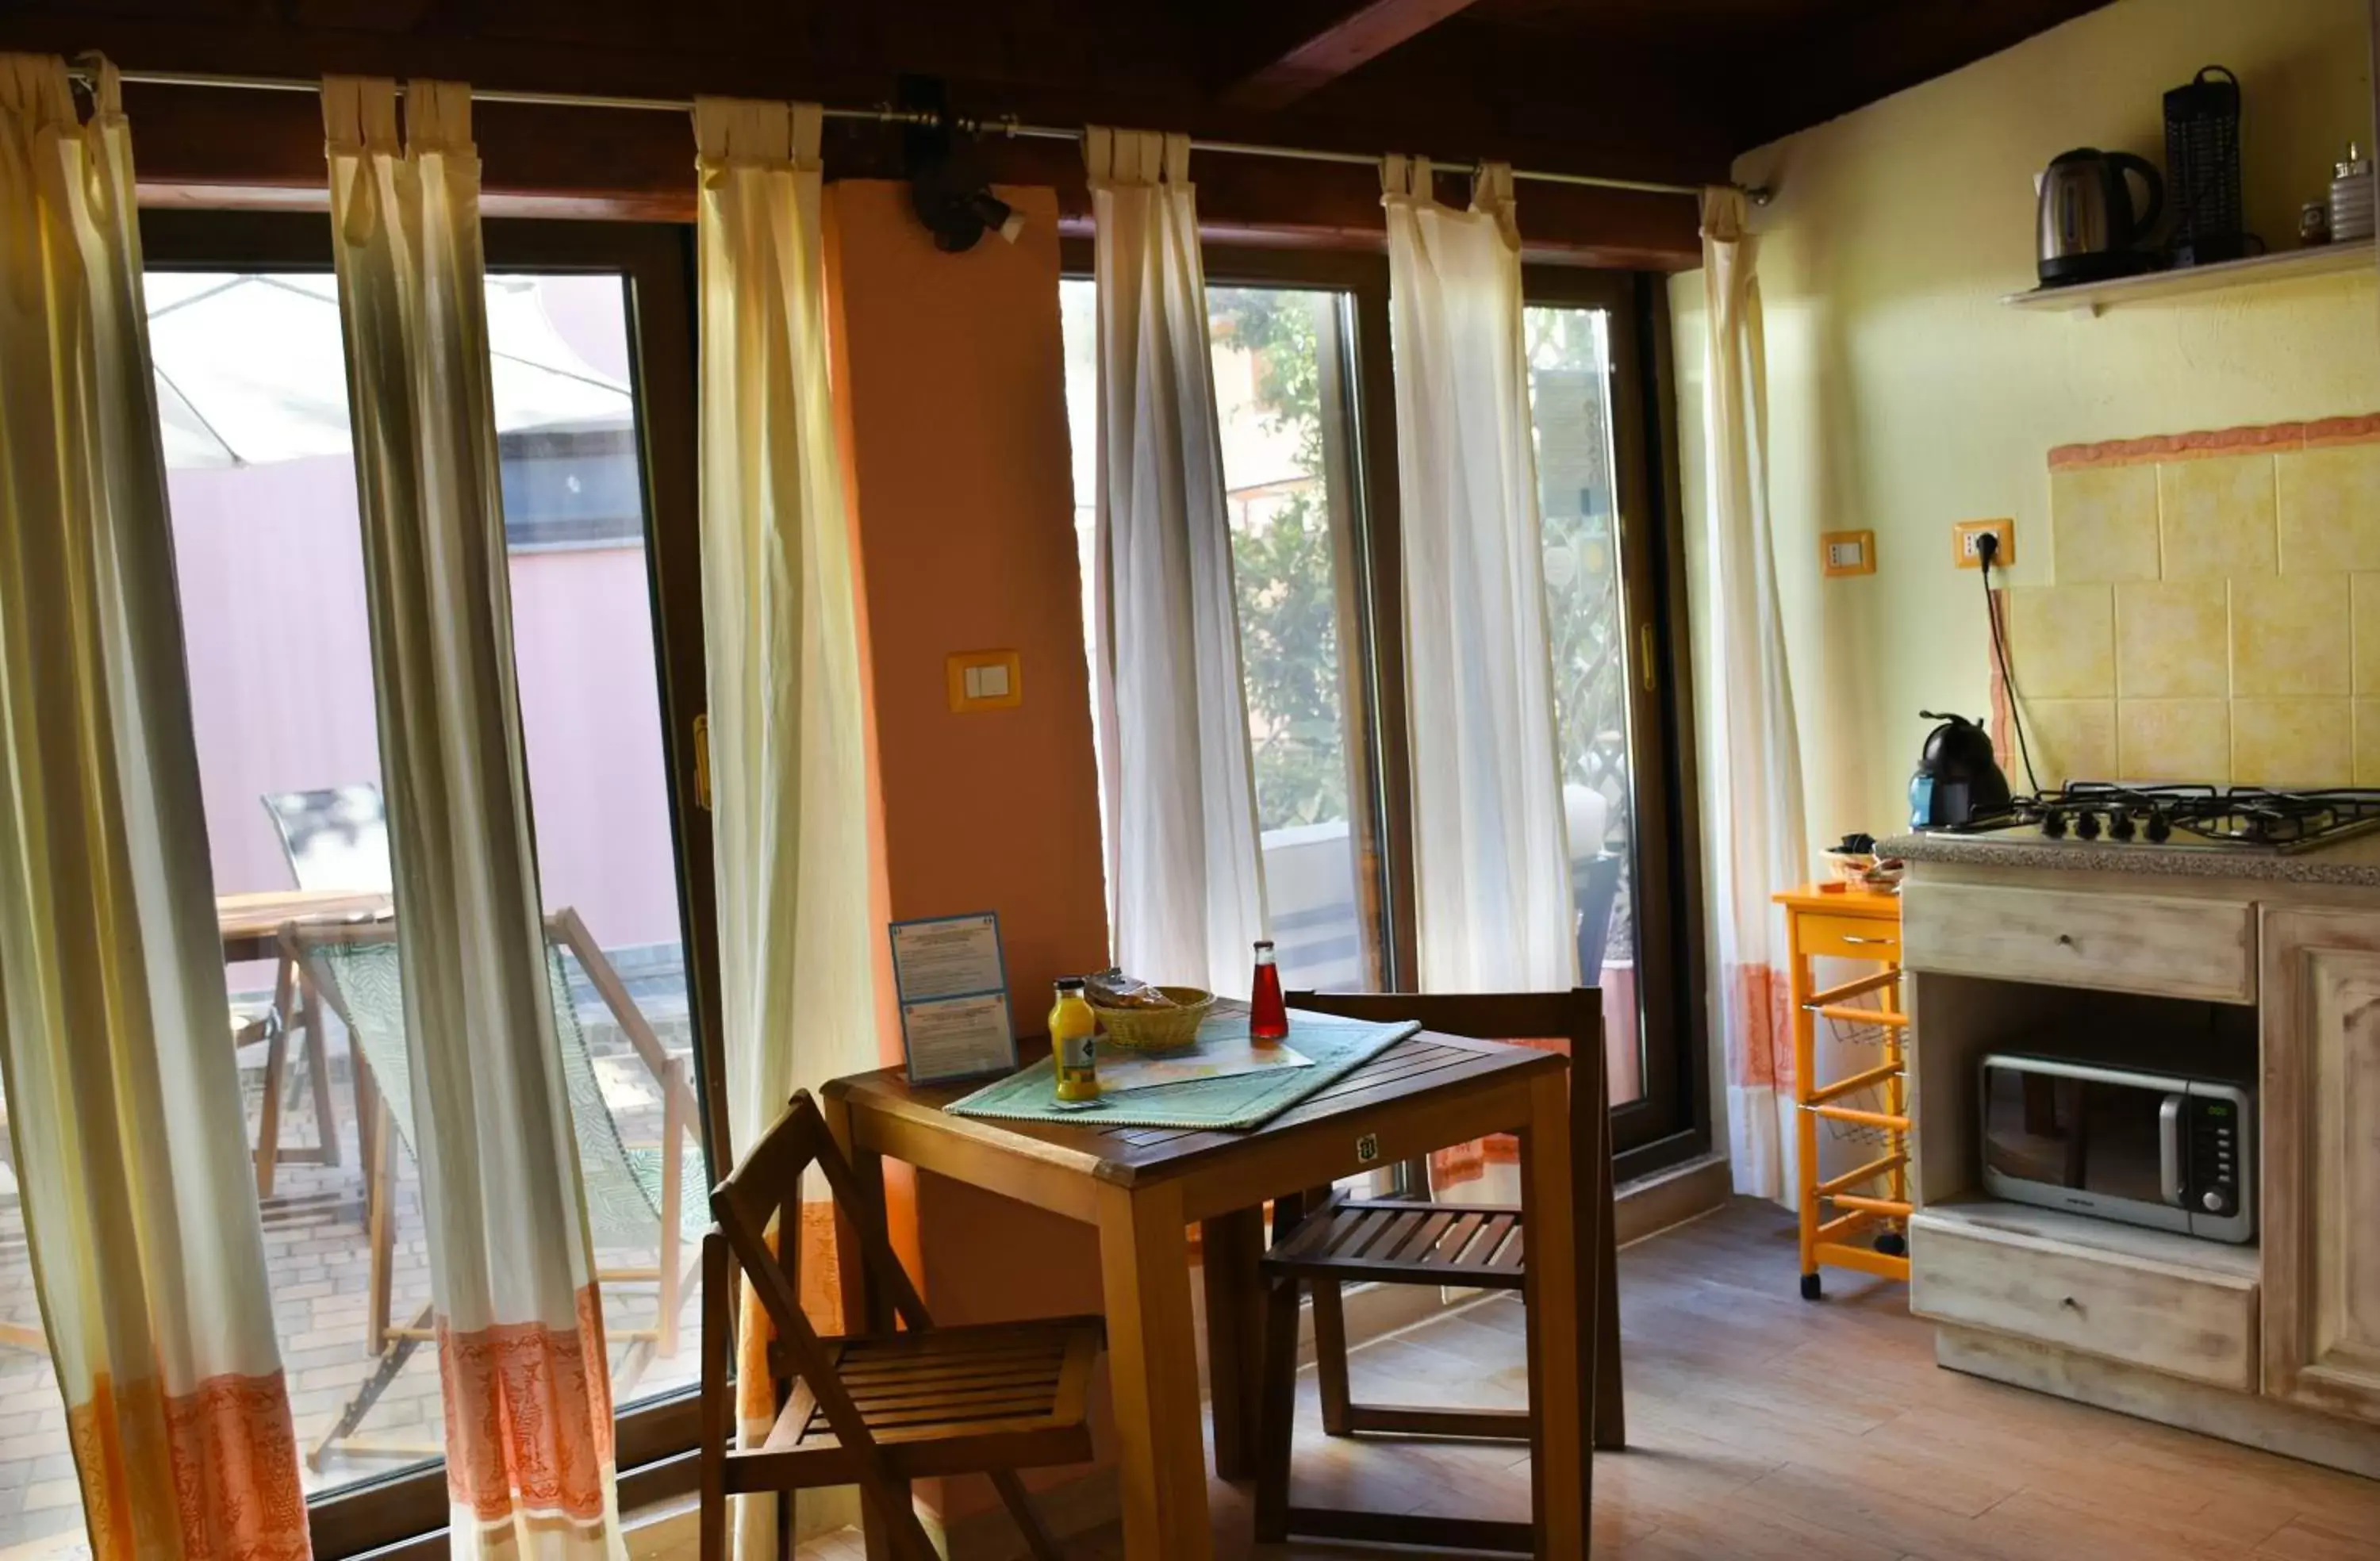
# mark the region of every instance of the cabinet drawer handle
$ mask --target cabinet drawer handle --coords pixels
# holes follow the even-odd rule
[[[1889,945],[1895,940],[1888,938],[1860,936],[1856,935],[1842,935],[1840,940],[1846,944],[1858,945]]]
[[[2056,941],[2058,945],[2069,948],[2072,948],[2076,945],[2073,938],[2070,934],[2061,933],[2057,936]]]
[[[2062,1299],[2060,1303],[2062,1307],[2080,1313],[2082,1309],[2075,1298],[2070,1296]]]

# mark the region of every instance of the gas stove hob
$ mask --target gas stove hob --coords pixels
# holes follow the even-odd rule
[[[2287,790],[2205,785],[2131,785],[2077,781],[2060,789],[2014,799],[2010,811],[1944,831],[1967,835],[2032,834],[2046,840],[2118,845],[2139,844],[2171,849],[2244,851],[2290,854],[2380,829],[2380,789]]]

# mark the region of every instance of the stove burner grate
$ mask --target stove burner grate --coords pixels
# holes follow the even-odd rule
[[[2049,838],[2289,853],[2380,829],[2380,789],[2280,790],[2208,785],[2138,785],[2080,781],[2034,795],[2015,798],[2010,812],[1973,823],[1971,832],[2032,827]]]

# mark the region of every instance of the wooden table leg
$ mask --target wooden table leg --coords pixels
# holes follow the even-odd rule
[[[851,1169],[864,1209],[837,1209],[837,1273],[843,1332],[891,1334],[894,1324],[891,1296],[880,1293],[869,1278],[854,1221],[864,1217],[889,1245],[887,1208],[881,1156],[855,1149],[847,1104],[830,1095],[820,1096],[819,1103],[829,1130]]]
[[[1127,1561],[1211,1561],[1213,1547],[1208,1499],[1184,1205],[1179,1188],[1164,1182],[1135,1189],[1102,1181],[1097,1191],[1104,1301],[1120,1458],[1124,1552]]]
[[[1265,1246],[1262,1210],[1247,1209],[1202,1222],[1202,1263],[1216,1472],[1225,1480],[1253,1479],[1261,1438],[1265,1300],[1257,1268]]]
[[[1523,1204],[1527,1232],[1525,1301],[1530,1400],[1534,1410],[1532,1492],[1533,1520],[1543,1557],[1582,1558],[1585,1555],[1592,1466],[1583,1424],[1578,1228],[1570,1135],[1570,1082],[1564,1071],[1539,1073],[1531,1084],[1528,1125],[1521,1135]]]
[[[1581,1340],[1582,1356],[1591,1361],[1594,1390],[1591,1416],[1593,1447],[1599,1450],[1620,1450],[1626,1445],[1616,1256],[1616,1210],[1609,1078],[1606,1059],[1599,1055],[1586,1064],[1592,1078],[1580,1079],[1574,1063],[1572,1087],[1591,1086],[1587,1118],[1573,1118],[1583,1130],[1572,1131],[1572,1156],[1588,1162],[1574,1167],[1584,1198],[1580,1208],[1579,1261],[1586,1277],[1581,1287],[1593,1294],[1591,1336]]]
[[[272,1009],[268,1011],[269,1039],[263,1077],[255,1165],[257,1192],[260,1201],[273,1196],[279,1151],[282,1082],[285,1067],[289,1031],[297,1021],[298,1008],[293,997],[293,965],[285,958],[276,964],[275,990]]]

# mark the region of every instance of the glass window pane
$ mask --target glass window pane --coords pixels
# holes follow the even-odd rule
[[[443,1428],[435,1352],[405,1333],[425,1318],[430,1277],[407,1103],[402,1012],[366,986],[394,974],[394,945],[368,939],[321,966],[357,1028],[351,1033],[324,993],[282,971],[273,929],[294,916],[313,931],[384,907],[390,884],[362,555],[335,282],[326,273],[158,272],[146,279],[195,729],[232,1000],[225,1041],[238,1050],[250,1144],[277,1149],[262,1201],[268,1273],[309,1492],[321,1494],[438,1458]],[[514,603],[514,649],[558,1023],[606,1312],[614,1400],[625,1408],[695,1379],[700,1326],[691,1243],[709,1179],[698,1150],[681,898],[662,747],[626,285],[620,276],[495,275],[487,286]],[[15,1433],[0,1460],[0,1549],[81,1545],[80,1509],[8,1169],[0,1165],[0,1399]],[[373,1143],[383,1107],[394,1131]],[[372,1210],[387,1235],[374,1252]]]
[[[1629,610],[1622,570],[1609,386],[1609,321],[1600,309],[1532,307],[1524,313],[1541,510],[1549,641],[1572,861],[1570,865],[1583,978],[1603,990],[1612,1100],[1617,1105],[1644,1096],[1643,1027],[1637,979],[1635,784],[1631,726]]]
[[[1209,288],[1215,379],[1268,906],[1283,978],[1293,986],[1367,991],[1379,986],[1377,914],[1366,886],[1377,881],[1354,723],[1350,721],[1352,652],[1361,653],[1354,623],[1353,477],[1343,384],[1342,296],[1333,292],[1281,288]]]
[[[621,1409],[695,1382],[699,1362],[695,1243],[710,1221],[694,1090],[694,1028],[664,752],[625,284],[618,275],[495,275],[489,280],[491,305],[542,318],[574,362],[553,365],[574,380],[576,402],[552,422],[514,430],[499,426],[514,611],[514,647],[544,907],[561,945],[569,1000],[557,1006],[589,1221],[602,1288],[615,1402]],[[666,1243],[662,1221],[674,1195],[678,1228]]]
[[[1317,989],[1371,990],[1380,984],[1378,847],[1360,720],[1354,496],[1343,294],[1320,289],[1217,286],[1208,288],[1213,366],[1268,909],[1285,983]],[[1086,645],[1090,642],[1097,434],[1095,286],[1089,280],[1069,279],[1061,288],[1075,471],[1076,525],[1086,583]]]

